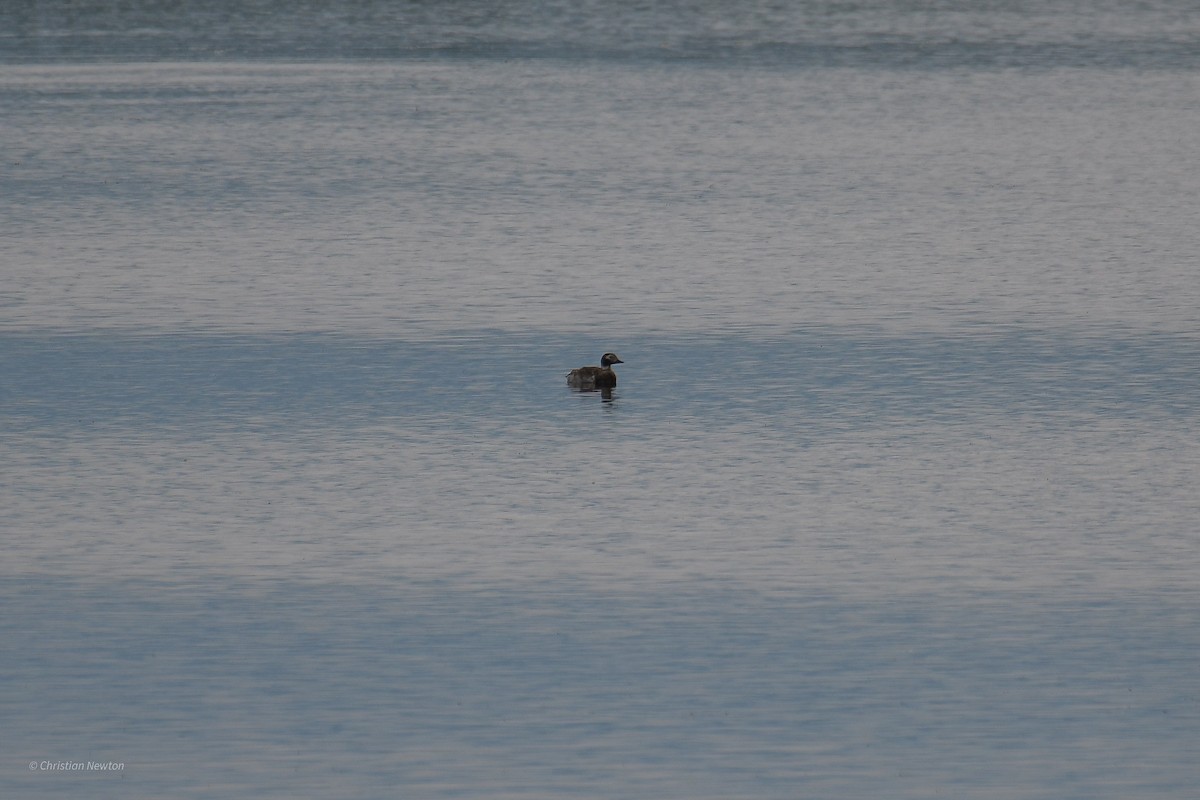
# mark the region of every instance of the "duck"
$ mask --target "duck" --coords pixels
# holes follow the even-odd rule
[[[625,363],[615,354],[610,352],[604,354],[601,359],[601,367],[586,366],[575,369],[567,374],[567,386],[578,389],[610,389],[616,386],[617,380],[616,374],[612,368],[612,364]]]

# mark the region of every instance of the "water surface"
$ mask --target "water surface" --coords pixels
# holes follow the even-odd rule
[[[998,4],[979,10],[886,4],[515,4],[232,4],[202,15],[147,2],[106,9],[51,3],[0,12],[0,275],[0,535],[2,788],[17,797],[603,797],[1180,798],[1197,786],[1197,474],[1200,463],[1196,254],[1197,21],[1181,3]],[[625,359],[611,397],[568,390],[563,375],[611,349]],[[122,763],[118,772],[42,769],[48,761]]]

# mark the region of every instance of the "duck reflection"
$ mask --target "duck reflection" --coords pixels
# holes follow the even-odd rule
[[[571,387],[573,392],[577,394],[598,394],[602,402],[607,404],[612,403],[617,396],[614,389],[609,387],[601,388],[587,388]]]

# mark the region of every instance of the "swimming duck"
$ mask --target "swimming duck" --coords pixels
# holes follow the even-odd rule
[[[587,366],[572,370],[567,376],[567,383],[570,387],[580,389],[606,389],[616,387],[617,377],[612,368],[612,364],[624,363],[615,353],[606,353],[601,357],[601,367]]]

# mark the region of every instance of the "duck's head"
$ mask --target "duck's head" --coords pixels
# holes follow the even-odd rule
[[[603,355],[601,359],[601,366],[606,367],[619,363],[625,363],[615,354],[610,352]]]

